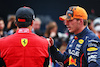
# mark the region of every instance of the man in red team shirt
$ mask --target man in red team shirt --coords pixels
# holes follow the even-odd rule
[[[17,32],[14,34],[4,38],[0,39],[0,59],[1,57],[0,61],[2,65],[3,64],[2,61],[3,60],[6,66],[7,67],[48,67],[45,65],[48,65],[48,56],[49,58],[48,49],[48,41],[44,38],[40,37],[37,35],[31,32],[32,27],[32,23],[35,23],[33,22],[34,20],[34,13],[32,9],[28,7],[22,7],[18,9],[16,13],[16,18]]]

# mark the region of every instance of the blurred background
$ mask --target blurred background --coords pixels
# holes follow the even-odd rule
[[[32,10],[33,8],[36,16],[37,17],[38,17],[42,20],[41,29],[44,30],[45,28],[45,24],[49,22],[50,21],[56,21],[58,26],[58,31],[63,32],[63,30],[67,27],[63,26],[65,25],[61,23],[63,22],[59,20],[59,16],[65,14],[67,9],[69,8],[67,7],[74,5],[78,5],[84,8],[85,8],[88,13],[88,14],[92,14],[96,16],[100,16],[100,1],[98,0],[0,0],[0,18],[1,16],[4,20],[5,24],[5,28],[7,27],[7,23],[8,23],[7,19],[8,15],[13,14],[15,14],[16,10],[20,7],[24,6],[28,6],[32,8]]]

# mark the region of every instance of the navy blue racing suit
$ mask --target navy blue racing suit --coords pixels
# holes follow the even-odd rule
[[[87,28],[89,27],[86,27],[82,32],[74,36],[74,37],[69,43],[67,46],[67,48],[65,52],[63,53],[65,54],[62,54],[58,51],[57,50],[55,46],[54,45],[50,47],[51,57],[52,55],[53,59],[55,59],[56,62],[63,67],[100,67],[100,41],[98,37],[91,31]]]

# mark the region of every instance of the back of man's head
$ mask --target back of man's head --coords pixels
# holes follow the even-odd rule
[[[16,12],[16,23],[19,28],[25,28],[32,24],[32,19],[33,21],[35,17],[33,9],[32,9],[28,7],[23,7],[19,8]]]

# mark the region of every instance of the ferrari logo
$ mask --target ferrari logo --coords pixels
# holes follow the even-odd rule
[[[69,65],[73,65],[77,66],[76,61],[76,59],[73,59],[71,55],[69,58]]]
[[[24,38],[22,39],[21,40],[21,44],[25,47],[28,43],[28,39]]]

